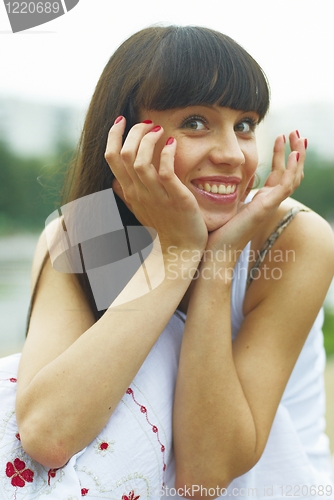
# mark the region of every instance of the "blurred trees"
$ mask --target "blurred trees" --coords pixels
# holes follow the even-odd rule
[[[305,173],[305,177],[298,189],[294,192],[293,197],[306,205],[330,222],[334,223],[334,160],[325,160],[311,151],[307,152],[307,158],[304,171]]]
[[[300,186],[292,195],[293,198],[299,201],[318,213],[329,222],[333,225],[334,221],[334,159],[330,160],[323,158],[311,150],[308,150],[304,171],[305,176]],[[259,187],[263,186],[265,180],[269,173],[269,166],[261,166],[259,172],[260,180]],[[289,154],[287,150],[286,156]]]
[[[11,151],[5,143],[0,140],[0,234],[21,231],[39,231],[43,229],[46,217],[59,206],[60,192],[65,172],[74,150],[65,143],[59,144],[56,156],[52,158],[31,157],[23,158]]]
[[[0,140],[0,234],[21,231],[41,231],[44,227],[45,220],[54,210],[60,206],[60,193],[65,172],[73,155],[73,147],[64,141],[60,142],[57,146],[57,154],[51,158],[22,158],[9,149],[7,145]],[[334,223],[334,161],[325,160],[309,150],[305,168],[305,177],[301,185],[295,192],[293,197],[317,212],[330,222]],[[328,355],[334,355],[334,338],[333,334],[334,322],[334,314],[327,310],[324,328],[326,350]]]
[[[22,158],[9,149],[7,145],[0,140],[0,233],[21,230],[41,230],[48,215],[59,206],[60,192],[65,172],[73,154],[73,147],[64,140],[57,145],[57,154],[51,158]],[[310,150],[308,153],[305,168],[305,177],[301,185],[292,196],[317,212],[330,222],[334,222],[334,161],[325,160]]]

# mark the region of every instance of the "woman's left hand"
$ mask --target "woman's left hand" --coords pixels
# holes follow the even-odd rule
[[[285,141],[282,135],[277,138],[274,145],[274,150],[271,173],[269,175],[263,188],[258,191],[250,203],[242,204],[238,213],[222,227],[209,234],[207,249],[215,251],[225,248],[233,250],[241,250],[252,239],[261,224],[273,214],[278,208],[281,203],[295,191],[300,184],[304,176],[304,165],[306,153],[307,139],[299,137],[298,131],[290,132],[289,139],[291,151],[285,166]],[[230,262],[229,264],[233,265],[237,262]]]
[[[274,144],[272,166],[272,169],[266,181],[265,186],[268,187],[273,187],[277,185],[280,181],[285,171],[285,151],[286,139],[284,135],[279,135],[276,139]],[[305,152],[307,148],[307,138],[301,138],[299,133],[297,130],[290,133],[289,137],[289,141],[291,152],[295,151],[300,153],[300,161],[305,162]],[[303,170],[301,180],[304,176]]]

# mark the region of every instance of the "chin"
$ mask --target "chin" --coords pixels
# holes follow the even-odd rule
[[[228,222],[230,221],[235,214],[226,214],[225,216],[221,216],[214,219],[206,220],[205,221],[207,228],[207,229],[209,233],[214,231],[222,227]]]
[[[227,218],[222,221],[213,223],[214,222],[206,223],[206,224],[208,232],[210,233],[214,231],[219,229],[225,225],[230,219],[227,219]]]

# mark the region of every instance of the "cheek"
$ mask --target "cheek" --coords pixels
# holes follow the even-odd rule
[[[152,159],[152,163],[157,171],[159,171],[159,169],[161,158],[161,154],[162,150],[166,144],[166,142],[168,138],[163,135],[159,140],[155,146],[154,149]]]
[[[186,174],[187,173],[186,156],[185,156],[181,153],[177,151],[176,150],[176,154],[174,158],[174,171],[177,177],[184,183]]]
[[[186,182],[186,178],[189,173],[194,171],[194,169],[200,171],[201,169],[199,165],[201,159],[203,155],[203,152],[194,142],[191,146],[184,144],[180,138],[177,143],[176,153],[174,160],[174,169],[175,173],[180,180],[184,183]]]
[[[245,156],[247,159],[246,166],[247,164],[247,170],[250,175],[254,174],[258,166],[258,154],[257,149],[255,146],[251,146],[247,151],[244,151]]]

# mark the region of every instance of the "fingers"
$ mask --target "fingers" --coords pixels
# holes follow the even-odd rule
[[[153,124],[150,120],[137,124],[131,128],[123,144],[122,136],[124,133],[126,121],[124,117],[118,117],[109,132],[105,157],[118,182],[113,184],[117,189],[122,190],[122,194],[129,203],[135,192],[137,198],[147,193],[159,196],[166,194],[173,197],[175,188],[180,193],[184,187],[174,173],[174,158],[176,150],[176,140],[170,137],[165,145],[162,139],[164,132],[161,126]]]
[[[306,151],[308,143],[306,138],[305,137],[301,137],[299,131],[297,130],[290,133],[289,138],[290,145],[291,151],[295,151],[300,153],[300,157],[299,161],[300,161],[304,164],[306,156]]]
[[[128,174],[123,167],[122,162],[120,156],[120,152],[122,148],[123,136],[125,130],[126,122],[125,117],[119,116],[115,121],[108,134],[107,143],[105,153],[105,158],[112,172],[121,184],[123,186],[129,185],[131,181]]]
[[[134,183],[139,183],[146,187],[150,192],[162,186],[158,176],[159,152],[162,144],[158,144],[163,134],[162,126],[156,125],[144,134],[141,126],[136,126],[130,131],[128,139],[124,145],[121,154],[125,166]],[[154,158],[156,165],[152,164]],[[134,156],[134,151],[136,152]]]
[[[162,130],[160,126],[154,127],[153,122],[149,120],[135,125],[129,132],[123,144],[122,137],[124,133],[126,122],[125,117],[118,117],[109,131],[105,157],[113,173],[119,182],[123,189],[140,183],[140,172],[145,168],[150,169],[152,161],[153,152],[157,142],[162,134]]]
[[[161,150],[161,143],[156,152],[154,149],[157,145],[163,134],[163,130],[157,130],[155,133],[153,129],[142,139],[134,165],[134,169],[139,179],[151,194],[158,196],[164,194],[171,198],[179,198],[183,196],[189,197],[189,191],[182,183],[176,175],[174,169],[174,160],[176,151],[177,143],[173,137],[169,137]],[[155,166],[153,163],[153,158],[155,161]]]
[[[300,184],[303,177],[303,169],[304,163],[302,159],[300,151],[294,151],[289,154],[286,168],[280,179],[279,183],[270,190],[267,195],[268,202],[270,199],[271,203],[279,205],[282,201],[291,195]]]
[[[304,177],[304,166],[306,155],[307,143],[307,139],[300,136],[298,130],[290,133],[289,137],[290,145],[292,152],[289,156],[288,160],[287,169],[291,169],[293,173],[294,177],[294,185],[293,189],[297,188]]]
[[[265,184],[268,187],[273,187],[280,183],[286,169],[285,164],[285,150],[286,140],[284,134],[277,137],[274,145],[274,149],[272,165],[272,170]],[[303,169],[306,153],[307,143],[307,139],[300,136],[299,132],[297,130],[290,133],[289,138],[290,147],[293,154],[299,152],[298,163],[299,167],[298,171],[299,181],[300,182],[304,176]],[[290,169],[292,167],[290,162]]]
[[[284,135],[279,135],[274,144],[273,156],[272,165],[272,169],[270,174],[266,182],[266,186],[272,187],[278,184],[285,170],[285,146],[286,140]]]
[[[174,170],[174,159],[176,151],[177,141],[172,137],[167,139],[166,144],[162,150],[160,157],[160,163],[158,172],[160,178],[162,182],[165,186],[168,191],[171,185],[176,181],[182,184],[176,176]]]

